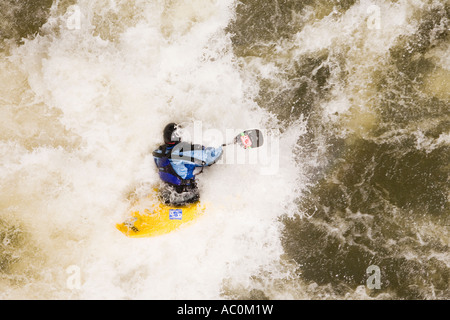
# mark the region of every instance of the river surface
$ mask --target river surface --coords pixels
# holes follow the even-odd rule
[[[0,15],[0,299],[450,299],[450,178],[450,2],[442,0],[241,0],[53,0],[1,0]],[[195,142],[215,147],[229,140],[241,129],[260,128],[265,134],[265,146],[252,150],[227,147],[224,159],[199,176],[199,188],[208,212],[194,224],[170,235],[145,239],[129,239],[115,229],[115,224],[126,219],[131,202],[150,193],[159,179],[150,153],[161,144],[164,125],[174,121],[183,124],[185,135]]]

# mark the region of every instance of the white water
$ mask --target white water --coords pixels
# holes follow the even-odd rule
[[[233,1],[178,1],[171,5],[158,1],[136,1],[134,6],[126,1],[102,1],[80,0],[74,8],[55,3],[42,35],[13,49],[8,60],[2,57],[2,127],[0,180],[2,218],[21,227],[28,237],[21,258],[12,273],[24,276],[21,285],[13,285],[7,277],[0,278],[1,299],[23,298],[28,299],[219,299],[230,290],[250,288],[251,276],[269,272],[266,281],[287,276],[280,267],[282,250],[277,218],[291,209],[284,207],[296,196],[297,170],[290,151],[301,131],[302,124],[292,127],[279,143],[283,146],[275,155],[282,166],[266,175],[259,164],[219,164],[206,171],[199,180],[203,202],[208,203],[207,214],[194,225],[170,235],[147,239],[128,239],[115,229],[115,224],[126,218],[131,192],[144,196],[158,180],[151,153],[162,141],[161,132],[167,122],[176,121],[193,125],[194,121],[201,121],[203,130],[216,129],[222,132],[255,127],[270,130],[270,117],[252,101],[253,87],[241,74],[232,53],[229,36],[223,31],[233,16]],[[76,275],[71,270],[79,270],[80,286],[72,285]],[[81,14],[78,26],[74,13],[78,7]],[[272,298],[290,298],[286,295],[273,293]],[[278,142],[276,135],[268,144]],[[261,157],[270,153],[266,147]]]
[[[330,14],[317,20],[311,7],[300,20],[309,22],[289,41],[280,41],[274,49],[279,55],[247,57],[239,62],[233,54],[230,37],[224,30],[233,17],[236,2],[231,0],[162,1],[94,0],[61,0],[54,3],[50,18],[38,37],[20,46],[11,45],[7,53],[0,53],[0,226],[4,223],[23,231],[24,241],[19,246],[12,241],[13,232],[8,231],[0,246],[13,252],[11,268],[0,273],[0,299],[206,299],[246,297],[252,289],[261,289],[268,298],[329,298],[328,289],[304,284],[285,259],[277,219],[284,214],[295,214],[295,198],[309,186],[302,175],[304,168],[319,166],[328,160],[318,154],[298,153],[306,158],[294,162],[292,149],[307,127],[300,121],[290,125],[281,137],[270,131],[279,127],[274,118],[255,103],[258,87],[252,77],[278,82],[277,89],[283,90],[295,64],[305,54],[327,50],[338,55],[344,50],[345,63],[331,67],[332,98],[321,106],[323,123],[341,124],[336,134],[346,137],[354,133],[363,136],[380,122],[374,103],[377,89],[373,85],[373,70],[388,64],[389,51],[403,37],[414,34],[419,28],[421,11],[427,1],[359,1],[342,15]],[[115,229],[115,224],[125,219],[133,194],[144,196],[158,180],[151,153],[162,141],[161,132],[166,123],[174,121],[184,123],[195,142],[215,145],[231,139],[230,131],[258,127],[268,134],[266,147],[251,153],[228,148],[225,161],[207,170],[199,179],[202,197],[208,207],[207,214],[194,225],[170,235],[148,239],[128,239]],[[425,78],[424,91],[442,99],[448,98],[448,47],[440,46],[426,53],[439,66]],[[448,133],[433,138],[423,133],[436,123],[425,120],[405,128],[416,137],[416,148],[429,152],[448,143]],[[254,164],[225,164],[246,154],[256,156],[261,162]],[[424,227],[424,235],[437,233],[446,241],[446,230],[433,225]],[[378,6],[381,28],[369,28],[370,18],[378,18],[372,6]],[[359,286],[350,298],[368,298],[364,286]],[[206,135],[212,130],[223,133],[222,137]],[[381,139],[398,137],[389,130]],[[202,139],[194,133],[201,122]],[[340,77],[341,71],[349,73],[344,82]],[[74,284],[78,270],[81,282]]]

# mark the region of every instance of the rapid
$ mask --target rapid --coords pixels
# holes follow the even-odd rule
[[[43,0],[28,2],[6,0],[0,6],[0,299],[450,299],[449,177],[450,149],[450,3],[434,0],[327,0],[283,1],[185,0]],[[208,212],[194,224],[169,235],[144,239],[128,239],[114,227],[127,218],[131,202],[150,193],[159,180],[151,154],[162,142],[162,130],[169,121],[182,123],[189,139],[213,147],[228,141],[241,129],[258,128],[264,131],[267,144],[258,151],[227,147],[224,159],[198,177],[202,201]],[[368,287],[368,266],[379,266],[381,287]]]

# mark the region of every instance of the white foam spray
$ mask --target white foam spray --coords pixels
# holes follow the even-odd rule
[[[17,81],[15,92],[18,104],[8,103],[12,125],[9,132],[16,138],[0,141],[2,153],[1,181],[3,217],[22,226],[30,240],[39,250],[23,258],[30,270],[22,286],[7,285],[0,298],[89,299],[215,299],[224,297],[224,285],[250,287],[250,276],[269,269],[273,278],[284,276],[276,269],[283,253],[277,217],[286,212],[285,204],[295,196],[296,166],[290,151],[296,136],[280,137],[266,127],[270,115],[260,110],[253,101],[249,84],[242,77],[233,55],[229,37],[224,30],[233,15],[233,1],[128,2],[79,0],[74,6],[64,8],[56,1],[50,19],[39,36],[14,49],[7,61],[10,81]],[[224,133],[229,129],[260,128],[268,133],[268,152],[262,152],[264,172],[259,163],[219,164],[207,170],[199,179],[202,199],[207,205],[207,214],[195,224],[178,232],[157,238],[128,239],[115,229],[115,224],[126,218],[130,191],[144,196],[159,179],[150,152],[162,142],[161,129],[172,120],[192,125],[200,120],[203,130],[216,129]],[[21,112],[40,122],[36,133],[21,133],[23,123],[13,116]],[[276,162],[266,161],[275,155]],[[39,141],[39,133],[46,135]],[[244,150],[228,150],[238,153]]]

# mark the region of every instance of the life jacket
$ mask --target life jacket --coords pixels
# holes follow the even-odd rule
[[[162,146],[158,149],[153,152],[153,156],[157,167],[159,170],[159,175],[161,180],[172,185],[179,186],[187,186],[195,184],[195,176],[189,179],[183,179],[176,171],[172,165],[171,156],[172,158],[172,152],[174,149],[175,145],[172,146],[167,144]]]

